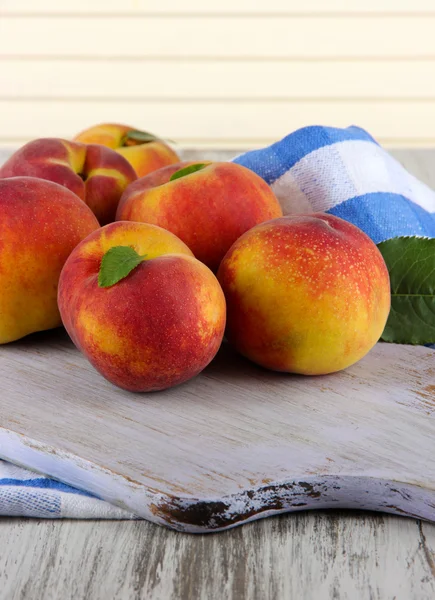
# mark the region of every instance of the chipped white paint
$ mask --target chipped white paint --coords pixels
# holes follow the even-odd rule
[[[1,413],[0,418],[0,456],[92,492],[147,519],[185,531],[208,531],[226,528],[253,519],[290,510],[333,507],[367,508],[435,520],[435,464],[432,459],[435,435],[435,351],[426,348],[380,344],[364,359],[343,373],[314,378],[271,373],[251,365],[226,348],[201,376],[172,390],[145,395],[122,392],[99,376],[61,331],[41,335],[0,348]]]

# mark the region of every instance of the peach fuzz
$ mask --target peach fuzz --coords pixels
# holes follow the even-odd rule
[[[86,203],[95,214],[101,226],[114,220],[118,203],[122,193],[130,183],[136,179],[136,174],[127,160],[112,150],[98,145],[88,145],[72,142],[58,138],[42,138],[28,143],[16,151],[0,169],[0,178],[19,176],[29,176],[49,180],[64,186],[73,192]]]
[[[57,286],[61,270],[70,253],[81,240],[100,226],[89,208],[71,191],[57,184],[45,180],[27,177],[17,177],[0,180],[0,240],[0,344],[8,343],[34,332],[55,328],[62,324],[57,304]]]
[[[105,226],[87,237],[71,254],[61,274],[58,299],[63,322],[72,340],[99,372],[112,383],[126,390],[142,392],[165,389],[181,383],[197,375],[212,360],[219,348],[223,337],[226,316],[224,295],[213,273],[194,257],[185,244],[171,233],[156,226],[141,223],[119,222]],[[108,250],[118,246],[128,246],[146,258],[125,277],[110,287],[99,287],[98,276],[103,257]]]
[[[255,225],[282,215],[282,210],[270,187],[257,174],[242,166],[228,162],[205,163],[202,169],[170,181],[174,173],[193,163],[182,162],[164,168],[136,181],[127,188],[120,201],[115,219],[151,223],[169,230],[185,242],[197,258],[216,271],[224,255],[237,238]]]
[[[83,131],[74,138],[76,141],[88,144],[100,144],[113,149],[127,159],[134,169],[138,177],[142,177],[153,171],[170,164],[178,162],[179,158],[175,151],[173,151],[169,145],[157,137],[147,133],[122,124],[107,123],[94,126]]]
[[[390,288],[388,271],[381,254],[371,239],[355,226],[335,216],[317,213],[309,215],[290,216],[274,220],[251,229],[234,244],[221,263],[218,276],[227,300],[227,338],[240,353],[260,365],[273,370],[312,375],[326,374],[344,369],[362,358],[375,345],[382,333],[390,310]]]

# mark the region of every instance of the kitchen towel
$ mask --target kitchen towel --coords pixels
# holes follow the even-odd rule
[[[262,149],[248,152],[234,159],[234,161],[256,172],[270,185],[281,203],[284,214],[326,212],[352,222],[368,234],[376,243],[398,236],[420,236],[435,237],[435,192],[411,174],[364,130],[355,126],[343,129],[318,126],[310,126],[295,131],[280,141]]]
[[[114,506],[86,492],[79,490],[40,474],[35,473],[0,460],[0,516],[13,516],[45,518],[112,519],[132,519],[136,517],[123,509]]]
[[[350,221],[362,229],[377,243],[393,237],[412,235],[435,237],[435,192],[410,174],[364,130],[355,126],[344,129],[310,126],[292,133],[280,141],[263,149],[248,152],[234,159],[236,163],[243,165],[256,172],[269,183],[280,201],[285,214],[325,211]],[[115,519],[131,519],[135,516],[92,495],[38,474],[33,473],[0,460],[0,515],[48,518]]]

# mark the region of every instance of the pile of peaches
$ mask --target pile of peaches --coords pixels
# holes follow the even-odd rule
[[[89,128],[71,141],[54,138],[36,139],[16,151],[0,169],[0,343],[7,344],[34,332],[64,326],[74,343],[103,376],[121,388],[133,391],[155,391],[175,386],[199,374],[213,359],[225,337],[243,356],[268,369],[310,375],[326,374],[346,368],[364,356],[380,338],[391,306],[388,270],[375,244],[359,228],[334,216],[321,213],[283,216],[281,207],[270,187],[255,172],[231,162],[182,162],[169,145],[153,135],[123,125],[107,124]]]

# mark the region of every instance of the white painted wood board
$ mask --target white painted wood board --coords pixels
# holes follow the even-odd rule
[[[221,0],[217,3],[208,3],[203,0],[184,0],[181,7],[180,0],[161,0],[157,3],[150,0],[92,0],[92,4],[87,0],[77,0],[73,3],[56,0],[19,0],[2,0],[0,6],[0,14],[33,14],[38,15],[69,14],[96,14],[101,15],[144,14],[148,15],[157,14],[212,14],[293,14],[363,14],[369,13],[391,15],[429,14],[434,12],[433,0],[366,0],[363,4],[358,0],[330,0],[326,3],[322,0],[306,0],[302,3],[290,0],[270,0],[266,3],[262,0]]]
[[[119,390],[99,376],[61,331],[34,336],[0,348],[0,457],[44,473],[91,492],[156,523],[184,531],[197,532],[214,531],[282,512],[335,507],[370,509],[435,520],[435,351],[427,348],[378,344],[363,360],[342,373],[314,378],[273,373],[253,366],[225,347],[216,360],[197,378],[169,391],[150,394],[133,394]]]
[[[69,137],[95,122],[130,119],[133,125],[165,136],[183,146],[252,148],[265,145],[301,126],[318,123],[339,127],[355,123],[368,129],[382,145],[397,146],[427,146],[435,144],[435,122],[433,118],[435,46],[435,6],[431,0],[328,0],[270,0],[223,0],[217,3],[200,0],[163,0],[157,3],[149,0],[103,0],[70,2],[53,0],[0,0],[0,67],[3,79],[0,91],[0,145],[17,145],[42,136]]]
[[[136,126],[176,141],[180,145],[201,146],[204,141],[212,140],[226,147],[235,141],[239,147],[244,148],[271,143],[300,127],[310,124],[319,124],[341,127],[357,124],[372,133],[381,143],[397,139],[399,130],[401,136],[427,143],[435,139],[434,101],[408,101],[402,105],[398,102],[382,101],[348,101],[322,102],[311,101],[277,102],[268,100],[232,102],[204,101],[155,101],[127,100],[121,103],[113,100],[102,102],[89,100],[71,101],[50,100],[41,102],[26,100],[0,100],[0,127],[3,139],[15,140],[23,131],[31,139],[41,137],[71,137],[88,125],[100,122],[123,122],[127,120]]]
[[[202,15],[189,17],[165,16],[148,17],[132,16],[113,17],[103,16],[84,18],[75,15],[42,17],[38,16],[3,17],[0,21],[0,57],[80,57],[193,58],[222,58],[329,59],[346,58],[387,59],[416,59],[435,56],[435,13],[385,19],[377,16],[363,15],[338,17],[330,16],[269,16],[262,18],[248,15],[241,18],[216,15],[212,18]]]
[[[61,63],[55,58],[35,60],[30,58],[1,59],[2,98],[39,101],[60,100],[110,101],[126,102],[130,100],[199,101],[221,101],[284,100],[288,102],[299,100],[323,101],[364,100],[378,101],[431,100],[435,97],[435,78],[429,76],[435,72],[435,60],[396,60],[359,61],[337,60],[333,61],[275,60],[201,60],[197,61],[173,59],[164,60],[150,59],[139,63],[135,60],[119,61],[115,64],[110,60],[64,58]],[[114,85],[114,68],[116,73],[116,85]]]

